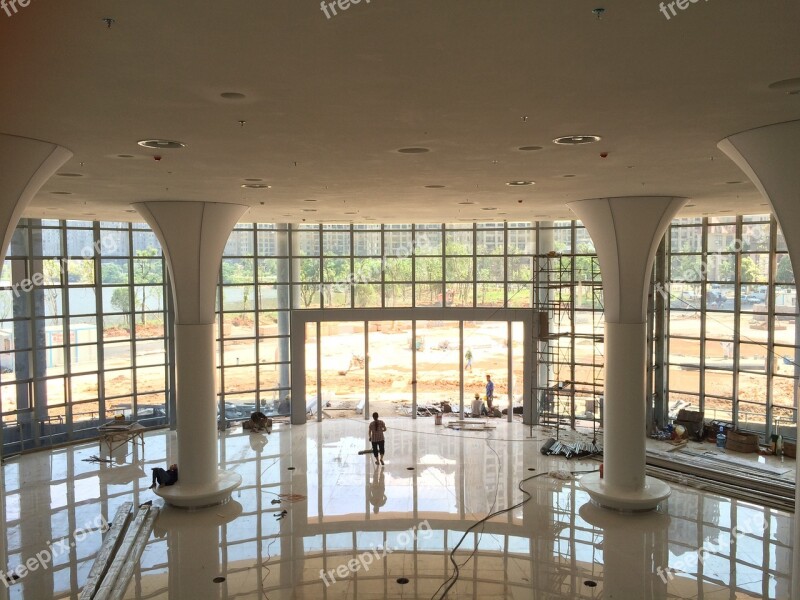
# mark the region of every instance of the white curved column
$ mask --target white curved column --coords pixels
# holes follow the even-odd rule
[[[667,484],[645,475],[646,451],[646,317],[647,295],[655,252],[671,220],[686,200],[672,197],[625,197],[592,199],[573,202],[568,205],[583,223],[593,239],[598,256],[603,283],[605,324],[604,479],[597,474],[586,474],[579,482],[595,503],[608,508],[632,511],[651,510],[669,495],[670,489]]]
[[[796,280],[800,269],[800,120],[796,120],[767,126],[735,134],[721,141],[717,146],[743,170],[770,204],[784,234]],[[796,493],[794,514],[792,588],[795,598],[800,591],[800,497],[800,493]],[[797,481],[800,482],[800,461],[797,465]]]
[[[22,213],[39,189],[62,165],[72,157],[72,152],[53,143],[0,133],[0,162],[3,166],[3,172],[0,178],[0,234],[2,234],[2,247],[0,247],[0,263],[4,260],[12,237]]]
[[[241,484],[241,475],[219,470],[216,413],[215,293],[222,254],[232,229],[247,207],[239,205],[204,202],[152,201],[133,205],[152,228],[161,244],[169,270],[176,311],[175,339],[176,343],[176,396],[179,482],[173,486],[158,488],[157,493],[172,505],[186,507],[208,506],[229,500],[232,490]]]

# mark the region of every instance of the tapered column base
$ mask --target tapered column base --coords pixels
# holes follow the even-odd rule
[[[166,503],[172,506],[184,508],[198,508],[222,504],[229,500],[234,489],[241,485],[242,477],[237,473],[230,471],[218,470],[217,478],[211,482],[200,484],[188,484],[178,481],[175,485],[158,487],[153,491],[159,496],[164,499]]]
[[[652,477],[646,476],[644,487],[640,490],[615,489],[607,484],[605,480],[600,478],[600,473],[590,473],[583,476],[579,481],[579,487],[588,493],[593,503],[604,508],[625,512],[637,512],[653,510],[662,502],[667,499],[671,492],[670,486],[664,482]]]

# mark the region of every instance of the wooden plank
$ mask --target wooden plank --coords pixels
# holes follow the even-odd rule
[[[136,516],[128,528],[121,545],[117,551],[113,561],[106,574],[93,600],[109,600],[111,592],[121,571],[129,556],[138,535],[150,510],[149,506],[139,507],[139,509]]]
[[[159,512],[159,508],[151,508],[137,536],[128,558],[122,567],[110,596],[110,600],[121,600],[133,575],[134,569],[137,566],[152,532],[154,522],[157,517]]]
[[[108,530],[104,535],[103,542],[89,573],[86,583],[78,600],[92,600],[99,584],[109,567],[111,561],[121,541],[121,536],[129,520],[133,502],[126,502],[120,506]]]

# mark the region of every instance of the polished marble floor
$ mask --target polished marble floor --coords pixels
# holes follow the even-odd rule
[[[546,475],[555,470],[588,471],[599,463],[542,456],[538,450],[548,433],[499,419],[493,432],[463,432],[436,427],[431,419],[388,419],[386,464],[383,468],[356,452],[366,447],[366,423],[346,418],[301,426],[278,425],[270,436],[231,430],[220,438],[221,464],[241,474],[245,482],[227,505],[191,512],[165,507],[159,517],[124,599],[284,599],[481,598],[547,599],[568,598],[639,600],[677,598],[790,598],[792,515],[679,486],[659,513],[620,516],[591,506],[575,482]],[[101,452],[95,442],[10,458],[3,468],[1,506],[5,523],[0,548],[6,571],[39,555],[38,567],[13,583],[0,581],[0,598],[39,600],[78,597],[101,541],[98,517],[111,519],[120,503],[161,502],[148,488],[151,467],[164,465],[175,448],[174,432],[149,432],[144,448],[124,448],[109,465],[84,461]],[[532,495],[530,501],[467,531],[476,521],[495,511],[519,504],[526,498],[518,487],[521,479],[543,474],[522,484]],[[460,567],[455,580],[449,554],[460,543],[452,558]]]

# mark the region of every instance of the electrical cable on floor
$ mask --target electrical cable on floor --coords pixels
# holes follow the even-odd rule
[[[273,538],[267,546],[266,551],[267,555],[267,559],[262,563],[262,568],[267,569],[267,573],[263,576],[261,580],[262,586],[262,592],[264,596],[265,600],[269,600],[267,593],[264,589],[266,587],[265,582],[267,578],[271,573],[271,569],[267,565],[271,559],[270,548],[275,542],[278,538]]]
[[[432,600],[443,600],[458,580],[460,575],[460,568],[474,556],[478,548],[477,544],[467,560],[460,566],[455,560],[454,555],[468,534],[477,527],[485,524],[489,520],[495,517],[512,511],[522,506],[534,497],[523,488],[522,484],[533,479],[550,474],[546,472],[541,472],[523,479],[518,484],[518,489],[528,497],[509,507],[494,512],[489,514],[469,527],[464,533],[459,541],[449,554],[450,561],[454,568],[454,572],[437,590],[432,597]],[[593,470],[589,471],[574,471],[568,472],[572,475],[598,472],[598,470]]]

